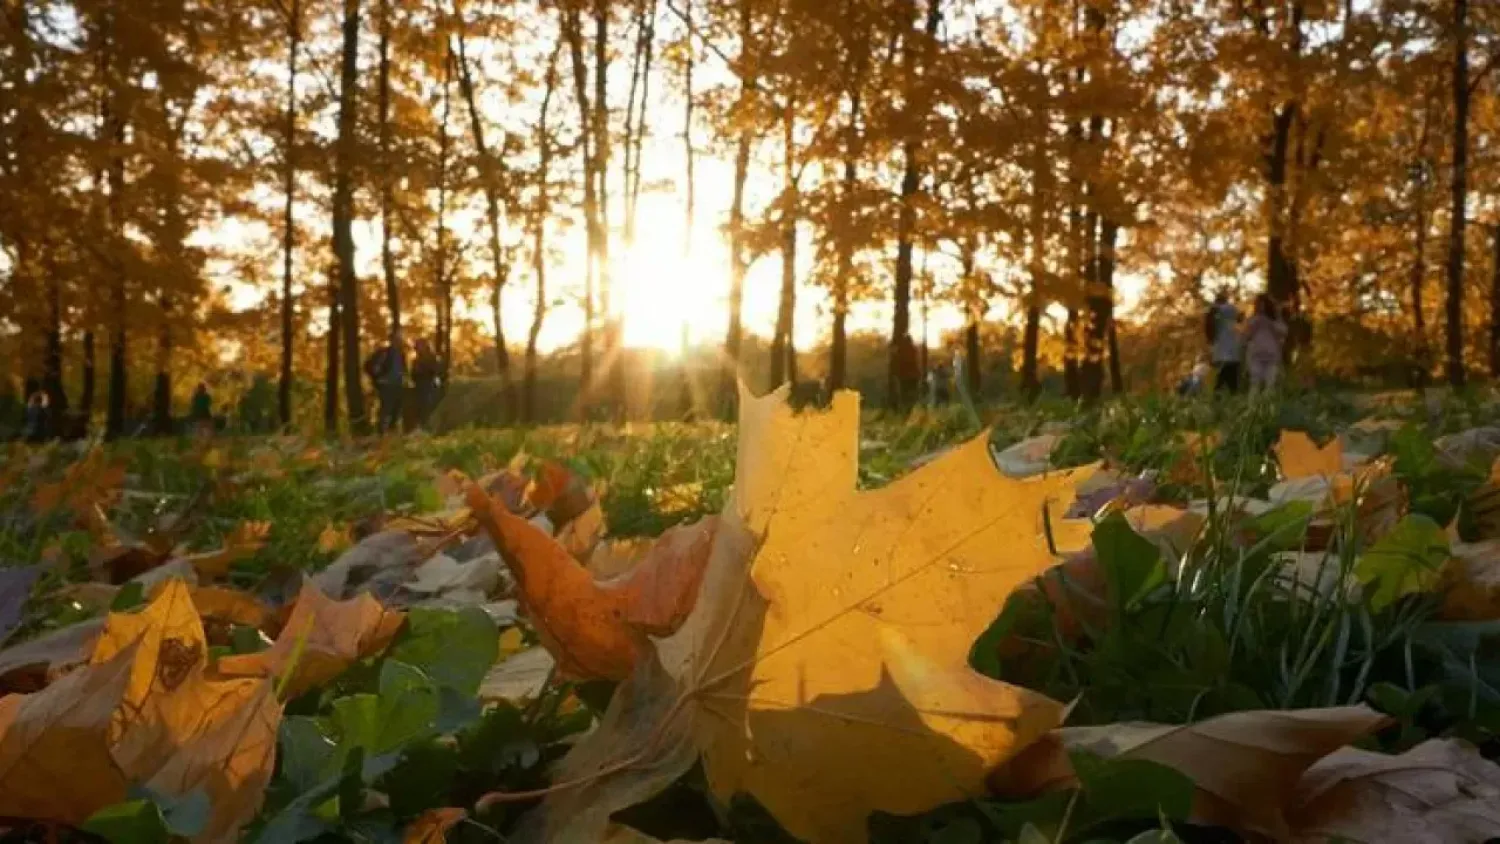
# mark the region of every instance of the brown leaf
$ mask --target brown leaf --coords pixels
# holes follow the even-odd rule
[[[1235,712],[1186,726],[1128,723],[1055,730],[991,774],[990,787],[1006,797],[1029,797],[1041,792],[1074,787],[1077,783],[1067,752],[1082,749],[1106,758],[1139,759],[1160,763],[1184,773],[1197,784],[1193,821],[1285,839],[1288,828],[1283,812],[1296,792],[1298,778],[1315,762],[1354,740],[1381,728],[1389,719],[1365,706],[1324,709]]]
[[[81,525],[92,526],[96,511],[108,509],[117,498],[125,479],[125,464],[108,459],[101,450],[95,449],[66,469],[63,478],[56,482],[40,484],[33,495],[31,505],[34,513],[44,515],[64,506],[73,513]]]
[[[545,646],[556,656],[561,676],[572,678],[600,678],[621,680],[630,674],[644,645],[641,635],[627,623],[629,595],[621,591],[605,589],[560,545],[534,524],[513,514],[475,485],[468,492],[468,504],[489,534],[516,579],[519,598]]]
[[[107,662],[73,672],[41,692],[25,695],[9,695],[0,700],[0,817],[46,820],[77,825],[101,808],[123,801],[129,781],[112,756],[109,733],[114,716],[130,682],[135,653],[128,649]]]
[[[673,526],[662,535],[635,567],[605,587],[623,591],[626,596],[626,622],[653,636],[668,636],[678,628],[692,611],[712,548],[718,524],[718,516],[710,516],[689,525]]]
[[[427,810],[408,825],[403,836],[403,844],[445,844],[447,832],[467,817],[467,812],[460,808],[437,808]]]
[[[332,601],[309,579],[304,584],[289,618],[272,647],[259,653],[228,656],[218,660],[217,671],[225,677],[279,677],[289,669],[294,673],[287,681],[286,696],[289,700],[340,675],[353,662],[381,653],[391,643],[404,621],[404,614],[386,609],[367,592],[345,601]]]
[[[1452,739],[1432,739],[1396,756],[1346,747],[1317,762],[1300,779],[1296,804],[1289,811],[1297,841],[1398,842],[1405,844],[1446,844],[1450,842],[1483,842],[1500,837],[1500,767],[1480,756],[1472,746]]]
[[[1440,615],[1443,619],[1480,621],[1500,618],[1500,538],[1476,543],[1455,542],[1451,547],[1453,558],[1441,571],[1443,599]]]

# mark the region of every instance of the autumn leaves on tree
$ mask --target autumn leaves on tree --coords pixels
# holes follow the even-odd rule
[[[697,278],[719,308],[693,330],[723,336],[707,391],[730,403],[737,378],[852,384],[850,334],[879,327],[891,355],[887,391],[897,398],[897,351],[909,335],[930,365],[929,346],[963,347],[970,391],[994,389],[999,368],[1033,395],[1057,372],[1067,392],[1085,398],[1159,382],[1202,349],[1195,330],[1203,301],[1218,287],[1270,292],[1292,321],[1290,355],[1318,373],[1461,381],[1500,363],[1494,174],[1496,8],[1467,0],[1259,0],[1198,6],[1152,0],[971,4],[945,0],[567,0],[543,5],[374,0],[270,0],[232,8],[198,0],[142,6],[115,0],[8,0],[0,36],[0,179],[10,200],[0,212],[0,302],[10,376],[34,379],[61,416],[104,412],[105,431],[119,435],[143,418],[168,431],[174,404],[221,361],[277,376],[279,422],[290,427],[321,372],[325,426],[361,425],[367,411],[359,364],[388,337],[431,337],[444,373],[494,375],[506,419],[538,418],[538,370],[559,344],[579,387],[575,408],[624,413],[635,364],[625,347],[627,257],[657,221],[637,219],[643,196],[670,192],[685,209],[682,255],[709,240],[724,256],[719,278]],[[958,315],[960,333],[936,337],[923,315],[940,306]],[[796,348],[811,333],[827,347]]]

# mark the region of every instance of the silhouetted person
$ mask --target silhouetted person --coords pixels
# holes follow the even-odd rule
[[[199,382],[195,388],[190,400],[189,418],[194,432],[202,437],[212,433],[214,427],[212,398],[205,382]]]
[[[23,436],[26,441],[32,443],[42,443],[50,437],[50,399],[44,391],[37,389],[28,396],[25,412],[23,430]]]
[[[1256,298],[1254,315],[1248,320],[1245,329],[1245,340],[1251,389],[1256,391],[1273,388],[1278,380],[1289,327],[1280,317],[1276,304],[1267,294],[1261,294]]]
[[[378,432],[384,434],[393,430],[399,432],[401,425],[402,398],[405,386],[406,364],[401,338],[397,336],[390,342],[376,349],[364,362],[364,371],[371,379],[380,403],[378,419]]]
[[[415,356],[412,369],[412,380],[418,406],[417,420],[419,426],[425,427],[438,401],[440,389],[441,366],[428,341],[420,338],[415,345]]]
[[[1211,357],[1216,373],[1215,391],[1233,393],[1239,390],[1242,353],[1242,340],[1238,326],[1242,318],[1240,311],[1229,301],[1227,292],[1220,290],[1210,311],[1211,345]]]

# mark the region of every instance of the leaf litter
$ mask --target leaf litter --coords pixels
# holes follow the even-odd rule
[[[285,701],[337,687],[369,665],[381,666],[381,688],[429,689],[428,725],[403,735],[440,737],[480,712],[435,702],[438,687],[487,700],[486,713],[580,712],[568,680],[621,680],[596,723],[552,770],[548,788],[496,791],[462,806],[436,806],[412,817],[405,840],[437,841],[520,800],[545,798],[513,832],[518,841],[657,840],[611,820],[617,811],[654,797],[700,761],[716,803],[748,793],[788,832],[810,842],[865,841],[870,815],[918,815],[955,801],[1091,788],[1088,758],[1138,760],[1175,769],[1196,785],[1190,819],[1249,834],[1306,841],[1334,835],[1361,841],[1398,828],[1411,840],[1481,840],[1500,831],[1492,806],[1499,770],[1459,738],[1435,738],[1396,754],[1357,749],[1392,720],[1361,706],[1229,712],[1188,724],[1066,725],[1068,704],[970,668],[970,648],[1000,608],[1028,596],[1056,612],[1070,599],[1076,646],[1119,619],[1109,608],[1121,577],[1095,548],[1111,519],[1158,555],[1158,572],[1135,582],[1132,601],[1195,581],[1205,546],[1221,542],[1222,494],[1244,531],[1226,538],[1251,555],[1278,507],[1307,506],[1302,536],[1271,558],[1298,571],[1343,555],[1341,600],[1398,608],[1435,595],[1447,624],[1485,624],[1496,619],[1494,535],[1481,519],[1440,529],[1419,520],[1421,478],[1379,450],[1399,447],[1410,423],[1367,425],[1319,446],[1305,432],[1283,431],[1274,449],[1281,475],[1258,500],[1199,472],[1166,465],[1164,479],[1209,493],[1202,501],[1165,500],[1153,474],[1051,466],[1064,437],[1052,433],[994,456],[987,436],[933,454],[887,487],[858,490],[858,403],[842,394],[829,411],[797,415],[779,394],[743,399],[734,488],[722,513],[650,538],[610,538],[601,487],[562,464],[521,458],[477,480],[446,470],[431,483],[440,512],[389,514],[360,527],[330,520],[308,542],[339,559],[282,599],[225,584],[274,537],[274,524],[240,519],[214,551],[182,548],[193,500],[139,540],[126,537],[108,516],[116,502],[141,500],[121,467],[94,450],[29,499],[37,515],[67,514],[95,540],[94,568],[106,581],[31,594],[43,568],[0,569],[0,635],[28,624],[27,600],[116,607],[106,618],[28,633],[1,654],[0,815],[76,825],[144,790],[163,805],[206,797],[209,810],[192,840],[233,841],[258,822],[273,782],[295,763],[277,760]],[[1478,429],[1433,441],[1434,457],[1451,472],[1483,461],[1488,484],[1500,439]],[[297,455],[281,470],[267,456],[231,484],[313,470],[335,458],[289,442],[266,454]],[[436,643],[476,621],[496,638],[490,648],[443,648]],[[374,789],[379,773],[366,759],[359,792],[368,808],[401,798]],[[477,613],[468,620],[420,616],[428,645],[398,644],[421,613]],[[1212,435],[1193,448],[1192,467],[1208,466],[1223,447]],[[202,459],[216,474],[237,463],[221,452]],[[80,787],[67,795],[35,785],[64,778]],[[337,790],[307,792],[309,813]]]

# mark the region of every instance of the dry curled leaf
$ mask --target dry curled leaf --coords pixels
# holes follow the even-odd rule
[[[87,661],[103,625],[103,619],[91,619],[56,630],[34,639],[0,650],[0,693],[33,692],[45,687],[69,668]]]
[[[1130,723],[1055,730],[992,773],[989,783],[996,792],[1009,797],[1029,797],[1042,792],[1073,787],[1078,783],[1067,753],[1082,750],[1107,758],[1138,759],[1165,765],[1186,774],[1198,786],[1193,809],[1193,821],[1284,839],[1289,831],[1284,812],[1296,793],[1298,778],[1314,763],[1343,746],[1380,728],[1389,719],[1365,706],[1323,709],[1235,712],[1189,725]]]
[[[191,564],[201,577],[211,579],[227,577],[233,564],[253,556],[263,548],[269,536],[272,524],[267,521],[242,521],[225,538],[221,548],[211,551],[186,555],[182,558]]]
[[[817,843],[865,840],[865,818],[874,810],[906,815],[983,793],[985,772],[1057,725],[1063,706],[1042,695],[983,677],[967,666],[968,649],[1012,590],[1052,563],[1041,526],[1044,503],[1065,507],[1083,471],[1015,481],[997,471],[983,435],[881,489],[857,492],[858,397],[839,392],[830,411],[794,415],[783,390],[758,400],[743,394],[734,499],[722,514],[696,606],[686,623],[618,689],[598,729],[579,743],[560,767],[556,781],[576,784],[550,798],[524,831],[535,840],[577,841],[597,838],[612,812],[652,795],[701,755],[712,791],[723,799],[740,790],[754,795],[792,835]]]
[[[1500,766],[1480,756],[1472,746],[1453,739],[1433,739],[1396,756],[1345,747],[1318,762],[1304,774],[1298,786],[1298,799],[1289,814],[1294,824],[1295,840],[1309,844],[1333,840],[1351,842],[1401,842],[1405,844],[1447,844],[1451,842],[1484,842],[1500,837]]]
[[[391,643],[404,621],[404,614],[385,609],[376,599],[366,593],[344,601],[335,601],[327,597],[312,580],[305,582],[288,619],[272,647],[259,653],[227,656],[217,662],[218,673],[228,677],[279,677],[290,668],[292,677],[285,679],[287,698],[295,697],[336,677],[355,661],[380,653]]]
[[[1441,581],[1443,600],[1440,615],[1443,619],[1480,621],[1500,618],[1500,539],[1473,543],[1454,542],[1451,546],[1452,560],[1442,568]]]
[[[1318,446],[1305,431],[1283,430],[1274,446],[1277,461],[1284,478],[1291,479],[1319,476],[1333,476],[1342,472],[1344,467],[1342,442],[1336,437],[1324,446]]]
[[[104,663],[72,672],[43,691],[25,695],[9,695],[0,700],[0,817],[25,818],[77,824],[100,809],[124,800],[129,779],[113,759],[109,737],[112,721],[130,683],[135,653],[127,649]]]
[[[488,671],[478,690],[478,698],[487,701],[504,701],[517,704],[537,698],[546,687],[556,668],[556,662],[549,651],[542,647],[534,647],[513,654],[501,660]]]

